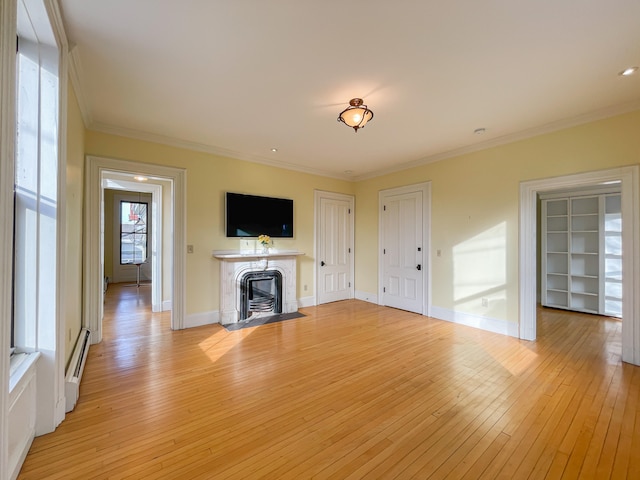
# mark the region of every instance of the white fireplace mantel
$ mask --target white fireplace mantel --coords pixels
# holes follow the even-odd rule
[[[297,257],[305,253],[293,250],[277,250],[271,249],[267,252],[248,250],[216,250],[212,252],[213,257],[220,261],[220,322],[224,324],[237,323],[240,315],[240,280],[243,275],[248,272],[271,270],[276,270],[280,272],[283,280],[282,298],[282,305],[283,313],[292,313],[298,310],[296,273],[297,275]]]
[[[283,250],[269,249],[267,253],[259,250],[214,250],[212,253],[213,257],[222,260],[231,260],[242,259],[259,258],[299,256],[306,254],[296,250]]]

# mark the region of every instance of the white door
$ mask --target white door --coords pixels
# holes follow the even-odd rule
[[[417,191],[397,195],[390,194],[383,197],[382,214],[382,259],[383,263],[382,288],[382,305],[393,307],[418,313],[423,313],[424,278],[423,217],[423,192]]]
[[[316,257],[317,279],[317,304],[332,302],[352,298],[353,294],[352,280],[353,264],[352,260],[353,256],[353,197],[325,192],[316,192],[317,230],[317,253]]]

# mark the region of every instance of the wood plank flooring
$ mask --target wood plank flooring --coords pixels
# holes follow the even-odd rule
[[[91,347],[77,406],[54,433],[35,439],[19,479],[574,479],[640,478],[640,368],[621,363],[621,323],[615,319],[544,309],[539,310],[538,342],[527,342],[359,301],[345,301],[301,310],[307,317],[231,332],[217,325],[171,332],[168,314],[150,314],[150,287],[131,288],[111,285],[106,299],[103,343]]]

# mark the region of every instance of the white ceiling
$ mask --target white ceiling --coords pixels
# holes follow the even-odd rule
[[[205,150],[236,158],[263,162],[331,176],[357,179],[532,134],[640,108],[640,73],[624,78],[617,74],[626,67],[640,65],[640,0],[540,0],[536,1],[478,0],[320,0],[59,0],[66,28],[77,61],[81,107],[90,128]],[[353,97],[361,97],[374,113],[373,121],[356,133],[335,119]],[[485,135],[473,134],[476,128],[486,128]]]

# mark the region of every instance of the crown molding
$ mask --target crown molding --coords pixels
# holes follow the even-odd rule
[[[640,110],[640,100],[598,110],[574,117],[561,120],[511,134],[502,136],[479,143],[436,154],[392,167],[354,177],[353,181],[362,181],[440,161],[451,158],[523,140],[592,122],[635,111]]]
[[[82,80],[84,76],[80,57],[77,45],[70,48],[68,57],[69,59],[68,66],[69,76],[74,90],[81,114],[85,128],[89,128],[92,123],[92,118],[85,90],[83,86],[84,84]]]
[[[603,109],[566,119],[561,120],[475,144],[466,146],[403,163],[392,167],[357,176],[336,175],[317,169],[306,167],[285,162],[281,162],[255,155],[247,154],[227,149],[156,134],[99,123],[86,122],[85,113],[86,109],[81,108],[88,129],[99,132],[190,150],[202,152],[215,155],[294,171],[352,182],[362,181],[402,171],[451,158],[519,141],[627,113],[640,109],[640,100]],[[72,51],[71,59],[77,57],[75,47]],[[75,89],[74,73],[71,77]],[[76,89],[76,94],[80,97],[80,93]],[[70,61],[71,66],[75,61]]]
[[[131,129],[123,128],[97,122],[90,125],[89,129],[98,132],[144,141],[161,144],[178,148],[206,153],[229,158],[250,162],[303,173],[349,181],[354,181],[351,177],[336,175],[317,169],[306,167],[285,162],[276,161],[255,155],[247,154],[219,147],[179,139],[162,135]]]
[[[59,2],[58,0],[46,0],[45,5],[54,35],[58,44],[58,46],[61,51],[66,51],[68,47],[68,40],[61,13]]]

